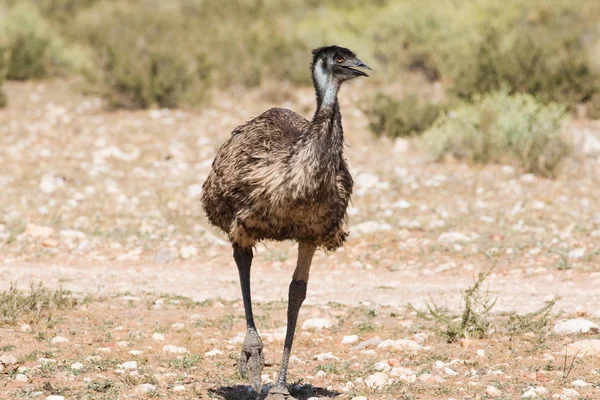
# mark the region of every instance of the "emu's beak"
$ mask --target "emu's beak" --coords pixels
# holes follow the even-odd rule
[[[363,63],[360,59],[356,58],[354,60],[354,65],[353,67],[361,68],[365,69],[372,70],[369,66]],[[352,68],[351,68],[354,72],[356,75],[368,77],[369,75],[362,71]]]

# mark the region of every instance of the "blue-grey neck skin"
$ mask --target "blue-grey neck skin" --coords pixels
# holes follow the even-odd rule
[[[331,75],[326,70],[323,59],[319,59],[314,63],[312,73],[317,99],[317,109],[314,116],[316,116],[322,108],[329,107],[333,107],[337,102],[337,96],[339,89],[339,82],[333,79]]]

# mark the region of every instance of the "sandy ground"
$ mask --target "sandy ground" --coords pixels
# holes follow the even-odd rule
[[[55,289],[62,286],[78,295],[89,293],[96,300],[41,320],[24,316],[15,324],[0,325],[1,354],[16,354],[17,364],[6,364],[0,378],[1,399],[55,395],[79,399],[111,399],[147,396],[170,398],[246,398],[248,393],[234,366],[244,325],[237,274],[225,237],[207,224],[197,199],[216,150],[235,126],[275,104],[310,115],[314,99],[310,90],[287,91],[274,97],[272,89],[216,96],[210,109],[105,112],[99,100],[78,94],[75,81],[7,83],[10,106],[0,112],[0,205],[0,289],[5,290],[14,282],[21,289],[38,280]],[[556,180],[536,178],[511,165],[472,166],[453,162],[434,164],[414,140],[374,139],[360,110],[364,88],[358,84],[342,91],[342,109],[348,144],[346,154],[356,183],[350,215],[350,238],[345,249],[329,254],[318,252],[313,263],[308,296],[299,321],[321,317],[331,320],[333,327],[318,331],[303,328],[294,351],[302,361],[294,364],[291,381],[301,379],[315,386],[295,386],[296,396],[384,399],[516,398],[541,386],[537,397],[577,398],[569,390],[578,390],[583,398],[598,398],[597,358],[586,356],[569,369],[562,360],[565,347],[599,335],[556,336],[548,333],[556,319],[582,316],[598,323],[600,312],[600,148],[593,147],[600,136],[600,125],[593,121],[573,121],[565,134],[573,140],[574,153],[564,162]],[[408,302],[420,308],[429,300],[460,313],[462,295],[478,275],[495,266],[484,287],[497,302],[492,315],[532,312],[556,298],[553,317],[539,332],[499,333],[472,342],[447,344],[436,327],[405,308]],[[269,345],[267,379],[277,372],[288,285],[295,263],[295,246],[289,243],[259,244],[252,272],[253,295]],[[424,349],[408,350],[401,345],[355,350],[341,341],[351,334],[366,339],[414,340]],[[122,367],[136,347],[146,353],[134,370]],[[380,388],[364,382],[379,371],[387,377]],[[413,369],[403,378],[377,363]],[[162,348],[166,343],[186,347],[187,353],[171,354]],[[314,356],[331,351],[337,358],[318,361]],[[38,360],[45,355],[57,363],[52,369]],[[167,335],[165,344],[152,338],[153,332]],[[68,337],[67,345],[51,341],[55,336]],[[155,385],[148,395],[138,386],[144,384]],[[18,381],[19,367],[29,381]],[[70,367],[77,362],[84,364],[80,372]],[[571,383],[579,377],[587,386]],[[172,328],[180,322],[187,328]]]

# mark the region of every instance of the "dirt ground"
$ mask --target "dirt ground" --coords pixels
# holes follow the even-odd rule
[[[579,317],[600,323],[600,149],[593,147],[600,136],[598,121],[572,121],[566,134],[573,138],[573,153],[563,164],[556,180],[536,178],[510,165],[474,166],[451,162],[433,164],[415,141],[374,139],[360,110],[363,88],[359,82],[342,90],[341,106],[348,143],[346,154],[356,183],[350,215],[351,237],[343,250],[315,255],[307,299],[301,313],[289,376],[293,394],[300,398],[437,399],[533,398],[600,399],[600,350],[577,352],[577,342],[600,340],[599,333],[563,335],[551,333],[555,321]],[[11,105],[0,112],[0,291],[14,283],[22,290],[39,281],[53,290],[62,287],[91,300],[37,319],[26,313],[13,322],[0,324],[0,356],[16,356],[16,363],[5,362],[0,377],[0,399],[57,395],[69,399],[113,399],[147,397],[175,399],[207,398],[232,399],[252,398],[235,366],[245,327],[236,270],[225,237],[207,224],[197,199],[215,152],[236,125],[277,104],[310,116],[314,102],[311,90],[267,89],[214,96],[212,108],[197,110],[104,111],[100,100],[78,94],[76,81],[52,81],[5,84]],[[266,344],[265,384],[271,383],[278,369],[285,326],[285,301],[297,251],[292,243],[260,243],[252,272],[252,287],[260,331]],[[448,343],[439,325],[406,307],[408,302],[420,309],[432,301],[460,315],[465,292],[479,273],[493,267],[483,287],[497,301],[489,317],[492,328],[486,337]],[[551,301],[556,301],[546,325],[519,331],[508,330],[510,316],[536,311]],[[319,330],[308,326],[316,319],[329,325]]]

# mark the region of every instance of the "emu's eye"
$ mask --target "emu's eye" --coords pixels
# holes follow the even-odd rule
[[[336,59],[337,64],[338,63],[341,63],[345,61],[345,57],[341,56],[338,56]]]

